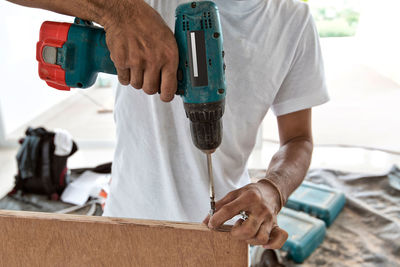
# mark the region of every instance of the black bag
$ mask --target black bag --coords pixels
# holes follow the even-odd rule
[[[66,180],[68,171],[67,166],[67,159],[79,149],[74,141],[73,143],[73,147],[69,155],[63,156],[59,156],[54,154],[55,149],[54,140],[55,133],[48,131],[44,128],[28,128],[25,133],[26,137],[20,140],[21,147],[18,151],[17,157],[18,173],[15,177],[15,186],[11,194],[20,191],[27,193],[31,193],[48,195],[52,200],[57,200],[67,185],[67,180]]]

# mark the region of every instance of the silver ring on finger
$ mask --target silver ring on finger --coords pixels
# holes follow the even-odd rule
[[[240,210],[239,215],[241,215],[242,218],[240,219],[246,220],[250,217],[249,216],[246,212],[247,211],[241,211]]]

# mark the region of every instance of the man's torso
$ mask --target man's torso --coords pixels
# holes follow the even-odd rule
[[[117,145],[113,167],[113,178],[109,200],[106,205],[105,215],[111,216],[180,221],[201,221],[206,215],[209,209],[208,180],[206,165],[206,156],[193,145],[190,135],[189,122],[185,115],[181,98],[177,97],[170,103],[162,103],[157,95],[149,96],[131,87],[118,86],[115,107],[115,118],[117,126]],[[219,7],[224,40],[225,59],[226,65],[227,94],[225,112],[223,119],[223,135],[222,144],[213,155],[216,196],[217,201],[229,192],[248,183],[249,179],[246,167],[247,160],[255,144],[257,133],[262,120],[270,107],[290,67],[300,35],[308,17],[308,11],[304,5],[291,0],[274,0],[270,1],[256,0],[241,1],[229,0],[214,1]],[[174,0],[172,1],[152,0],[146,1],[159,12],[171,29],[174,29],[175,18],[174,14],[176,6],[187,1]]]

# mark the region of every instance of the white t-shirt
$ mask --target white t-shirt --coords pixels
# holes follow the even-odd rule
[[[223,135],[222,144],[212,156],[213,161],[216,197],[217,201],[229,192],[250,183],[246,163],[255,144],[258,129],[270,106],[277,116],[312,107],[328,101],[318,35],[307,4],[294,0],[220,0],[216,2],[220,11],[224,42],[227,88],[225,114],[223,118]],[[104,216],[110,216],[180,221],[201,222],[209,212],[209,198],[206,156],[193,145],[190,134],[189,121],[186,117],[181,98],[177,97],[170,103],[161,102],[158,95],[150,96],[129,86],[119,86],[117,90],[115,106],[115,118],[117,129],[117,145],[113,164],[111,190],[105,208]],[[186,0],[148,0],[147,2],[159,12],[169,26],[174,30],[175,16],[175,8]]]

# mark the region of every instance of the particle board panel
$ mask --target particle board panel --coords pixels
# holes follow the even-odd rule
[[[248,247],[246,243],[232,238],[229,232],[211,231],[203,224],[115,218],[30,212],[12,211],[0,211],[0,266],[7,266],[141,266],[248,266]]]

